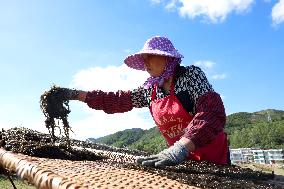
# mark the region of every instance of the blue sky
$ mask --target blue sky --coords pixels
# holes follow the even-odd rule
[[[147,77],[145,72],[130,70],[123,65],[123,61],[126,56],[139,50],[147,39],[155,35],[166,36],[170,38],[176,47],[184,56],[183,65],[189,65],[194,64],[200,66],[206,73],[215,90],[222,95],[227,114],[238,112],[254,112],[270,108],[284,110],[284,83],[284,0],[241,0],[237,1],[229,0],[205,1],[191,0],[128,0],[98,1],[46,0],[8,1],[0,0],[0,72],[1,92],[0,127],[7,128],[18,126],[27,127],[41,131],[46,131],[43,122],[44,118],[39,107],[39,101],[40,95],[54,84],[64,87],[73,87],[85,90],[101,89],[106,91],[125,90],[135,88],[142,84]],[[137,110],[122,114],[112,115],[107,115],[102,112],[89,109],[84,103],[72,102],[71,106],[70,123],[74,130],[77,138],[98,137],[128,128],[139,127],[146,129],[154,126],[147,109]]]

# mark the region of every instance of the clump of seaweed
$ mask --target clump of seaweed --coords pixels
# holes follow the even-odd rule
[[[40,106],[42,111],[46,118],[45,123],[45,124],[48,129],[50,134],[51,134],[53,141],[55,141],[55,129],[58,128],[61,134],[60,124],[60,120],[63,125],[64,132],[66,140],[66,143],[67,147],[70,147],[70,142],[69,133],[70,129],[72,131],[68,121],[68,115],[71,111],[69,107],[69,103],[68,94],[66,91],[67,90],[66,88],[62,88],[55,85],[53,85],[50,90],[46,91],[41,95],[40,100]]]

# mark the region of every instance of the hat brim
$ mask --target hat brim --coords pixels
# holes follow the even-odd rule
[[[137,53],[130,55],[125,58],[124,63],[129,67],[134,69],[139,70],[145,71],[146,70],[144,60],[142,56],[142,54],[149,54],[163,56],[171,57],[179,59],[183,58],[183,56],[179,53],[177,51],[173,51],[169,52],[158,50],[150,50],[144,51],[142,50]]]

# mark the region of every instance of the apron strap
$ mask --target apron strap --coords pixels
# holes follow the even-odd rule
[[[155,100],[157,92],[157,85],[155,84],[152,92],[151,99],[153,102]]]

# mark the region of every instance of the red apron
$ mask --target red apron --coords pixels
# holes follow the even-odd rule
[[[184,135],[185,130],[193,118],[189,113],[185,110],[180,102],[174,94],[174,86],[173,81],[171,85],[170,95],[160,99],[156,99],[157,87],[156,85],[152,93],[152,100],[150,106],[150,111],[153,118],[156,124],[163,136],[166,140],[170,147]],[[192,152],[189,152],[188,159],[200,161],[205,160],[212,163],[221,164],[228,164],[228,149],[227,138],[226,133],[222,132],[209,144],[203,147],[199,148]]]

